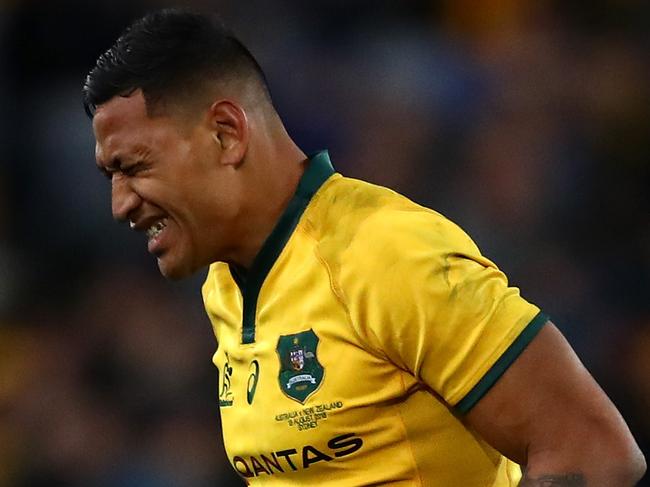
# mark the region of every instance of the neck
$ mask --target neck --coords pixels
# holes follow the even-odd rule
[[[248,190],[250,195],[247,207],[247,218],[241,218],[247,227],[242,230],[242,238],[238,239],[239,249],[232,263],[249,270],[254,260],[293,197],[297,187],[306,167],[307,157],[284,132],[285,137],[275,138],[274,146],[259,150],[252,149],[251,157],[257,154],[265,154],[263,159],[250,157],[258,163],[251,163],[251,183]]]

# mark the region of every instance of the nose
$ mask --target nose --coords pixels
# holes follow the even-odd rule
[[[112,210],[113,218],[120,221],[125,221],[129,218],[129,214],[141,204],[141,197],[131,188],[127,179],[118,174],[114,174],[112,178]]]

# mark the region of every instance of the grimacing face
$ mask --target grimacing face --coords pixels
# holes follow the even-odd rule
[[[148,116],[143,95],[139,90],[127,97],[118,96],[99,106],[93,120],[93,127],[96,139],[96,156],[98,168],[110,178],[112,186],[112,212],[115,219],[129,222],[132,229],[146,234],[148,251],[157,257],[158,266],[164,276],[173,279],[185,277],[217,260],[223,260],[229,253],[236,218],[242,206],[236,167],[220,164],[221,149],[205,120],[188,121],[172,115]]]

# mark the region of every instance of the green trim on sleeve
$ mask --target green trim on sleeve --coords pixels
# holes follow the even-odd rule
[[[540,312],[531,321],[485,375],[482,378],[466,395],[455,407],[456,411],[465,414],[482,398],[497,381],[534,338],[544,325],[549,320],[548,316]]]

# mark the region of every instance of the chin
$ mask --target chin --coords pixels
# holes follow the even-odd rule
[[[157,259],[159,269],[162,275],[167,279],[175,281],[191,276],[196,270],[188,266],[177,263],[166,262],[166,259],[162,258]]]

